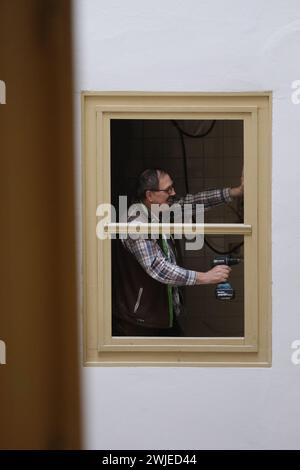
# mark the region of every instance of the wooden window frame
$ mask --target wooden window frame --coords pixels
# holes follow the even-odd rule
[[[85,365],[118,366],[123,365],[184,366],[271,366],[271,360],[271,110],[272,96],[271,92],[251,93],[182,93],[82,92],[83,190],[83,232],[84,360]],[[242,119],[244,123],[244,173],[245,187],[244,224],[206,224],[190,227],[191,231],[203,231],[207,234],[239,234],[244,236],[245,333],[244,337],[191,338],[111,337],[111,261],[110,240],[98,240],[96,236],[96,210],[99,203],[110,203],[110,119]],[[124,232],[127,224],[110,224],[106,228],[109,233]],[[171,229],[168,225],[161,228],[162,231]]]

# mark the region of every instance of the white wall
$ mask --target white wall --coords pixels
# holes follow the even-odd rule
[[[84,397],[85,447],[92,449],[281,449],[300,448],[298,431],[300,420],[299,398],[300,388],[300,367],[291,363],[291,341],[300,339],[299,278],[300,249],[297,243],[300,238],[300,185],[298,181],[300,170],[300,106],[291,102],[291,83],[300,78],[300,0],[226,0],[76,0],[74,9],[76,88],[76,135],[80,136],[80,90],[201,91],[251,91],[274,90],[273,115],[273,364],[272,369],[240,368],[85,368],[82,372]],[[80,257],[80,144],[78,136],[77,146],[78,222],[78,251]]]

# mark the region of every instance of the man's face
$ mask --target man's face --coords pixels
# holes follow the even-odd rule
[[[156,204],[166,204],[171,205],[173,201],[173,198],[176,194],[175,190],[173,186],[173,182],[168,174],[163,174],[159,176],[159,182],[158,191],[146,191],[146,197],[147,205]]]

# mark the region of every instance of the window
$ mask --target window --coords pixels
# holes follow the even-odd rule
[[[271,93],[225,94],[163,93],[83,93],[83,171],[84,281],[84,344],[86,365],[182,365],[269,366],[271,362]],[[111,288],[117,281],[117,270],[114,263],[116,238],[130,228],[128,224],[108,220],[103,226],[113,239],[99,240],[96,236],[97,208],[100,204],[110,203],[117,208],[117,199],[120,194],[129,196],[136,174],[149,166],[166,168],[174,177],[174,183],[179,193],[194,192],[218,186],[232,186],[238,184],[240,171],[244,168],[245,193],[243,203],[232,202],[230,206],[218,207],[205,214],[204,224],[185,226],[185,233],[204,232],[207,243],[201,251],[183,251],[183,265],[194,270],[203,271],[209,268],[216,251],[236,254],[243,261],[232,269],[232,283],[237,293],[234,302],[220,302],[214,298],[214,288],[206,286],[188,287],[185,293],[188,312],[181,320],[185,331],[185,336],[162,337],[112,336],[112,312],[118,291]],[[161,231],[174,230],[174,224],[158,225]]]

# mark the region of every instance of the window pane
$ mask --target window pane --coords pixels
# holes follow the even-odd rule
[[[118,210],[118,195],[127,195],[130,202],[134,197],[134,193],[136,177],[146,168],[163,168],[171,175],[174,182],[177,197],[184,196],[188,193],[195,193],[211,189],[239,186],[243,165],[243,120],[218,120],[214,121],[196,120],[175,121],[167,120],[128,120],[112,119],[111,124],[111,174],[112,202]],[[229,204],[215,207],[211,210],[205,212],[205,223],[242,223],[244,219],[243,214],[243,199],[236,199]]]
[[[199,251],[186,251],[184,240],[177,241],[177,261],[180,266],[195,271],[206,272],[217,264],[222,264],[224,257],[239,260],[238,264],[233,265],[228,284],[218,285],[218,292],[215,285],[202,285],[182,287],[178,288],[179,300],[179,316],[173,310],[173,330],[163,325],[158,329],[160,318],[168,316],[168,294],[167,285],[156,281],[151,281],[150,276],[142,271],[133,255],[124,251],[119,240],[112,240],[112,302],[114,317],[113,336],[175,336],[198,337],[239,337],[244,336],[244,287],[243,236],[207,236],[205,246]],[[155,328],[145,327],[147,321],[157,324]]]

